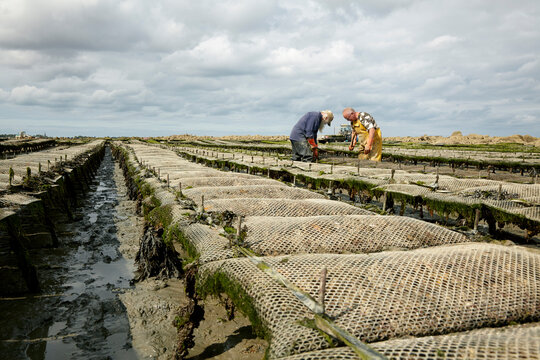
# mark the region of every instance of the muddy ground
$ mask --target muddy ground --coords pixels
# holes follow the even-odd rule
[[[177,343],[177,333],[174,324],[175,316],[188,301],[184,288],[185,284],[182,279],[156,280],[148,279],[139,283],[119,296],[128,313],[133,347],[141,359],[174,359]],[[257,339],[248,320],[238,312],[233,319],[229,320],[225,308],[216,299],[208,298],[200,303],[204,309],[204,318],[194,332],[194,347],[189,350],[187,359],[238,359],[253,360],[263,358],[267,345],[266,341]],[[139,247],[139,241],[143,234],[143,218],[137,215],[135,201],[129,200],[121,171],[117,165],[114,178],[118,193],[117,217],[116,226],[118,230],[119,250],[127,259],[134,260]]]
[[[118,250],[117,230],[115,225],[117,194],[112,177],[114,166],[109,150],[80,205],[74,212],[74,221],[66,224],[57,224],[59,246],[54,248],[30,250],[30,255],[37,267],[38,277],[43,291],[39,295],[0,299],[0,352],[5,359],[78,359],[101,358],[130,359],[137,357],[132,347],[128,319],[124,307],[116,295],[129,287],[133,272],[133,262],[125,259]]]
[[[178,311],[188,300],[184,291],[184,281],[179,279],[160,280],[150,279],[134,284],[135,258],[143,231],[143,219],[137,215],[135,202],[128,199],[122,172],[112,159],[109,149],[87,192],[81,195],[80,206],[74,210],[74,220],[65,224],[57,224],[59,247],[33,250],[29,254],[36,264],[43,292],[39,294],[0,299],[0,359],[174,359],[177,347],[177,332],[173,322]],[[214,299],[203,302],[206,312],[205,318],[195,332],[195,348],[191,350],[189,356],[194,359],[222,358],[235,359],[261,359],[267,346],[265,342],[254,337],[249,322],[239,314],[232,320],[228,320],[224,308]]]

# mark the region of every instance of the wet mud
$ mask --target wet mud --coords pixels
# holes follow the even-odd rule
[[[58,225],[58,248],[32,250],[30,254],[37,266],[42,293],[15,298],[4,298],[0,300],[0,349],[3,359],[132,359],[138,357],[131,343],[131,336],[127,312],[118,295],[130,288],[134,270],[133,260],[124,258],[119,250],[116,222],[126,216],[117,213],[118,197],[114,176],[115,167],[109,148],[79,207],[74,210],[74,222]]]

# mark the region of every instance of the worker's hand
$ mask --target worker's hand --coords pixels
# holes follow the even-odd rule
[[[349,145],[349,151],[352,151],[354,149],[354,145]]]
[[[364,154],[369,154],[371,152],[372,148],[372,144],[366,144],[364,148]]]
[[[312,149],[317,147],[317,144],[313,138],[307,138],[307,140],[310,145]]]
[[[314,159],[318,159],[319,158],[319,154],[318,149],[319,148],[315,147],[313,149],[312,147],[313,155]]]

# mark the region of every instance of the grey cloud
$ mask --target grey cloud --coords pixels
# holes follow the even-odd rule
[[[510,131],[540,136],[540,110],[536,100],[540,97],[539,29],[540,7],[535,1],[493,2],[474,2],[462,0],[444,3],[415,0],[373,1],[320,0],[216,1],[163,0],[155,1],[51,1],[44,5],[33,2],[10,2],[0,16],[0,120],[3,128],[19,116],[21,126],[32,128],[43,126],[73,134],[86,129],[93,135],[164,135],[174,133],[235,133],[288,134],[292,125],[304,112],[329,108],[338,113],[346,105],[372,113],[382,127],[384,135],[450,134],[454,130],[502,135]]]

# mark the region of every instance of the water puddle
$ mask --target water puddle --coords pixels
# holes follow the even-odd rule
[[[33,251],[29,254],[36,264],[43,292],[36,296],[28,296],[21,299],[0,300],[0,349],[2,359],[101,359],[105,358],[122,359],[138,358],[131,345],[131,337],[126,311],[117,295],[130,286],[134,269],[133,262],[122,257],[118,249],[119,244],[115,227],[117,195],[114,179],[114,165],[108,148],[105,157],[81,207],[76,210],[74,223],[64,225],[58,230],[60,247],[53,249],[41,249]]]

